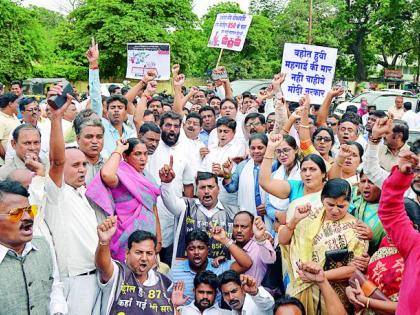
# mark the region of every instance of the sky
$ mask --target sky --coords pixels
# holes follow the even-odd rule
[[[63,12],[68,12],[71,7],[68,0],[24,0],[21,2],[25,5],[31,4],[47,8],[53,10]],[[200,17],[205,14],[209,6],[223,2],[225,2],[228,0],[194,0],[193,11]],[[235,2],[239,3],[242,9],[246,11],[249,5],[250,0],[230,0],[231,2]]]

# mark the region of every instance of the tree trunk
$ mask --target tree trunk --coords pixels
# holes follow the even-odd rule
[[[367,71],[365,63],[363,59],[363,50],[364,38],[366,33],[366,29],[364,27],[360,28],[356,31],[356,36],[355,40],[351,46],[351,52],[353,53],[355,60],[357,68],[356,69],[356,76],[355,78],[357,82],[364,81],[367,79]]]

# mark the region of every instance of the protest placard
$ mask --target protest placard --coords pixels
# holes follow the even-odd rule
[[[335,68],[337,56],[337,49],[333,48],[318,46],[303,44],[285,43],[281,71],[287,73],[284,84],[282,85],[283,93],[287,101],[299,101],[300,97],[305,94],[309,94],[312,104],[321,104],[327,93],[331,88],[335,72]]]
[[[252,20],[252,16],[250,15],[234,13],[221,13],[217,15],[210,38],[208,42],[208,47],[218,48],[231,50],[238,51],[242,51],[246,36]]]
[[[157,80],[170,80],[170,45],[166,43],[127,43],[127,69],[126,78],[141,79],[148,70],[153,70],[157,72]]]

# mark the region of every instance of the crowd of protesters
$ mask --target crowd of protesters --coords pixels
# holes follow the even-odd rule
[[[185,87],[185,78],[177,64],[172,67],[172,96],[165,98],[159,97],[155,71],[150,71],[130,89],[109,86],[110,97],[101,96],[99,51],[94,43],[87,51],[89,66],[89,91],[87,100],[81,101],[76,93],[66,95],[64,106],[54,106],[54,100],[63,94],[63,84],[50,87],[45,105],[23,94],[21,81],[12,81],[10,91],[0,95],[0,314],[125,314],[256,314],[420,314],[419,287],[420,276],[420,138],[408,145],[409,129],[420,128],[419,117],[399,96],[387,113],[362,102],[360,109],[350,109],[340,117],[331,113],[332,101],[345,92],[338,86],[329,91],[321,105],[313,105],[307,94],[297,103],[285,101],[281,90],[286,74],[275,74],[269,87],[255,96],[248,92],[234,96],[228,78],[209,83],[206,90]]]

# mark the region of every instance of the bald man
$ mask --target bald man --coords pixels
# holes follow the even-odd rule
[[[96,281],[96,269],[94,261],[95,252],[98,241],[96,230],[97,222],[95,212],[90,205],[85,196],[85,180],[87,159],[83,152],[76,148],[65,149],[62,127],[63,114],[70,105],[72,97],[70,96],[64,106],[56,110],[52,109],[50,147],[50,163],[49,176],[45,182],[46,201],[45,206],[45,219],[50,229],[54,244],[61,279],[62,279],[69,309],[69,314],[100,314],[94,312],[94,306],[99,293],[99,288]],[[53,93],[58,94],[62,92],[62,87],[54,87]]]

